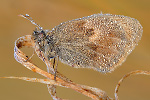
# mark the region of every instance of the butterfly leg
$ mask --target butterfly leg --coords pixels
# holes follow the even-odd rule
[[[59,59],[58,55],[57,57],[56,60],[57,58],[56,67],[55,64],[55,59],[54,57],[53,67],[53,69],[55,65],[54,74],[54,80],[56,81],[57,68]]]
[[[33,57],[35,53],[34,49],[33,52],[31,56],[30,57],[26,56],[27,58],[26,62],[30,60],[31,60],[32,56]]]

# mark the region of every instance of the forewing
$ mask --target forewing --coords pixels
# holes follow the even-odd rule
[[[52,33],[55,38],[57,38],[57,45],[55,49],[55,50],[61,61],[73,67],[78,68],[91,68],[97,71],[104,72],[109,72],[113,70],[119,65],[121,65],[123,61],[124,62],[126,58],[131,52],[137,44],[140,39],[141,39],[142,33],[142,27],[141,25],[136,19],[124,16],[119,15],[103,14],[95,14],[90,16],[77,19],[63,23],[62,23],[58,26],[57,26],[53,29]]]

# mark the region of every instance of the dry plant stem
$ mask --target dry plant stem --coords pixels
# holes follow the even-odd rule
[[[133,71],[123,76],[119,81],[115,89],[115,100],[119,100],[118,95],[118,91],[121,84],[124,80],[125,79],[130,76],[133,75],[142,74],[146,75],[150,75],[150,71],[148,71],[136,70],[137,71]]]
[[[32,41],[31,36],[32,35],[25,35],[27,36],[20,37],[20,38],[16,40],[15,45],[14,52],[14,56],[16,60],[27,68],[36,73],[40,74],[48,79],[29,78],[25,77],[0,77],[3,78],[10,78],[21,79],[26,81],[37,82],[43,83],[48,85],[48,88],[49,92],[54,100],[63,100],[65,99],[58,98],[56,95],[56,86],[62,86],[60,87],[70,88],[89,97],[95,100],[114,100],[108,96],[107,95],[105,92],[99,89],[83,85],[77,84],[73,82],[67,78],[63,75],[58,72],[57,71],[56,80],[55,82],[54,77],[54,72],[55,72],[50,61],[48,61],[48,59],[44,57],[44,53],[40,51],[38,47],[36,47],[35,43]],[[41,68],[36,67],[36,65],[32,63],[30,59],[28,59],[28,58],[19,48],[23,47],[24,46],[31,47],[35,49],[35,51],[41,60],[46,64],[47,68],[47,72],[43,70],[39,69]],[[146,71],[136,70],[138,71],[134,71],[127,74],[118,82],[118,84],[115,89],[115,100],[119,100],[118,96],[118,92],[120,85],[123,81],[123,80],[132,75],[141,74],[150,75],[150,71]]]
[[[38,47],[36,47],[35,43],[32,41],[31,36],[32,35],[25,35],[27,36],[20,37],[20,38],[16,40],[15,45],[14,52],[14,56],[16,60],[27,68],[34,72],[35,72],[42,75],[43,76],[49,79],[40,79],[42,80],[35,78],[34,79],[28,78],[21,78],[27,81],[31,80],[33,82],[39,82],[47,84],[51,84],[53,88],[54,84],[55,85],[64,87],[73,89],[74,90],[87,96],[95,100],[111,100],[111,98],[107,96],[105,92],[99,89],[83,85],[77,84],[71,81],[58,72],[57,71],[56,81],[54,81],[54,75],[50,73],[52,73],[54,72],[51,66],[53,65],[48,61],[49,60],[45,58],[43,53],[40,51],[39,51]],[[28,57],[20,50],[18,49],[24,46],[31,47],[33,47],[34,48],[35,46],[35,50],[36,52],[39,57],[47,66],[49,71],[52,71],[49,73],[45,71],[40,69],[41,68],[36,67],[36,65],[32,63],[30,59],[28,61]],[[53,96],[55,97],[55,93]],[[55,99],[57,100],[57,96]],[[58,99],[61,100],[61,98]]]

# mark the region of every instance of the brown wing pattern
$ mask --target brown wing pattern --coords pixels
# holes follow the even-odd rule
[[[77,19],[63,23],[53,29],[52,32],[57,40],[56,46],[55,50],[61,61],[76,68],[91,68],[98,71],[103,72],[109,72],[114,70],[117,66],[122,64],[122,62],[124,62],[126,58],[131,52],[137,44],[140,39],[141,39],[142,33],[142,27],[140,23],[135,19],[128,17],[119,15],[103,14],[95,14],[90,16]]]

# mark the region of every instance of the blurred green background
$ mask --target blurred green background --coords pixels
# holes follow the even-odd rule
[[[16,15],[28,13],[38,23],[45,29],[51,29],[62,22],[98,13],[107,13],[121,15],[129,16],[138,19],[142,25],[144,30],[142,38],[138,45],[135,49],[128,57],[126,61],[118,68],[112,73],[104,74],[88,69],[75,69],[61,63],[60,62],[57,70],[72,80],[77,83],[99,88],[107,92],[109,96],[114,98],[114,93],[115,87],[120,78],[127,73],[131,71],[138,70],[150,70],[150,9],[150,0],[0,0],[0,56],[0,76],[21,76],[45,78],[35,73],[28,70],[22,65],[15,61],[13,54],[14,43],[16,39],[22,36],[26,35],[30,35],[35,28],[30,22]],[[47,90],[47,86],[43,84],[37,83],[26,82],[21,80],[9,79],[0,79],[0,100],[52,100]],[[132,76],[124,81],[120,88],[119,92],[119,96],[120,100],[150,100],[150,76],[140,75],[136,76]],[[59,97],[66,98],[73,100],[90,100],[89,98],[76,92],[72,90],[58,87],[57,89],[57,93]],[[42,69],[46,70],[45,64],[35,55],[32,59]],[[32,55],[33,49],[23,49],[23,51],[29,55]]]

